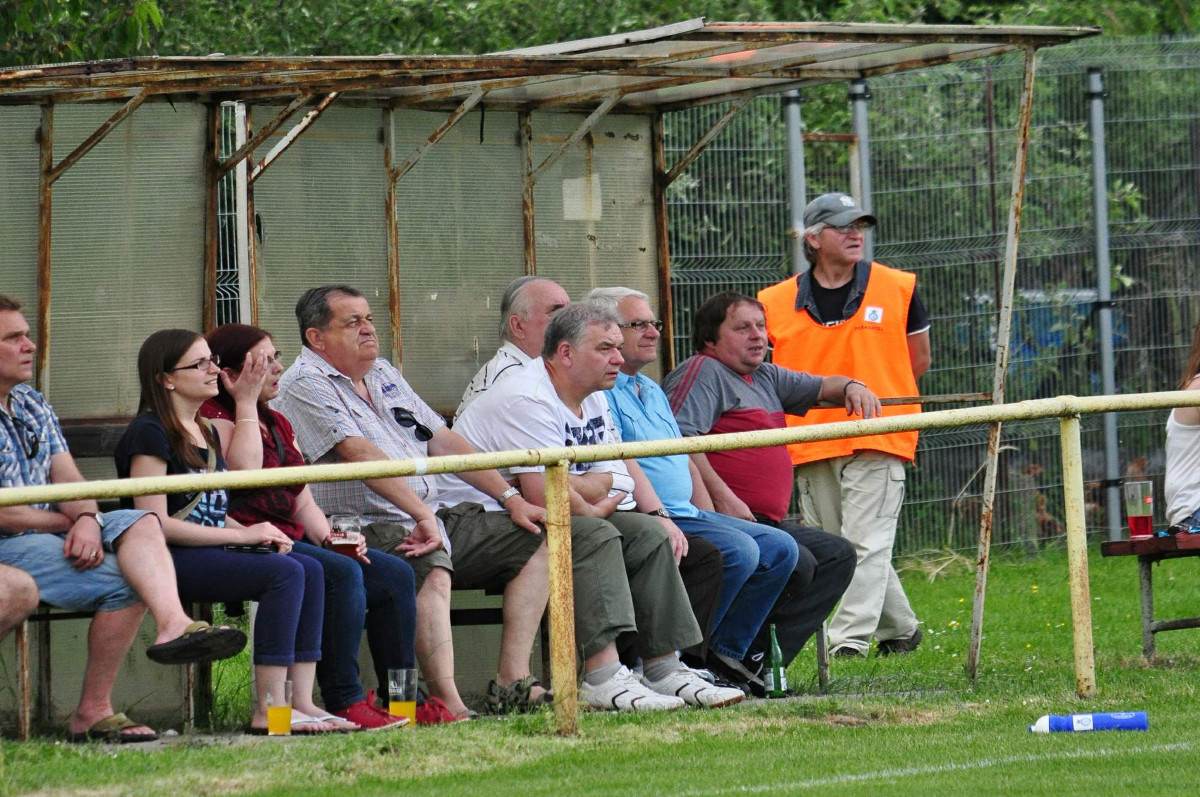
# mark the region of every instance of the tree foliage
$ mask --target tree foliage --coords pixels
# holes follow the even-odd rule
[[[400,53],[482,53],[651,27],[698,16],[716,20],[808,20],[985,24],[1099,25],[1112,35],[1195,33],[1200,17],[1191,0],[996,0],[648,0],[606,0],[602,4],[580,0],[6,0],[0,4],[0,64],[27,64],[143,55],[234,54],[314,55]]]

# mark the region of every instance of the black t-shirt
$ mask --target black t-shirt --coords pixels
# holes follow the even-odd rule
[[[150,413],[143,413],[135,418],[126,429],[116,448],[114,456],[118,478],[129,478],[132,458],[138,455],[152,456],[167,462],[167,475],[187,474],[204,471],[194,470],[179,460],[171,448],[165,428],[157,416]],[[204,526],[223,526],[228,505],[228,496],[226,490],[212,490],[205,492],[185,520]],[[168,513],[173,514],[188,505],[196,494],[176,493],[166,495]],[[216,471],[223,471],[228,469],[218,449]],[[133,508],[132,498],[121,498],[122,508]],[[195,447],[202,460],[208,461],[208,450]]]
[[[830,289],[821,286],[814,277],[810,281],[813,300],[824,322],[845,320],[844,311],[847,300],[855,283],[854,278],[841,286]],[[930,325],[928,313],[914,286],[905,332],[909,334],[927,329]]]

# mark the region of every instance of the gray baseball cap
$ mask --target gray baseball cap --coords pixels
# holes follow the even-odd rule
[[[843,193],[823,193],[805,207],[803,219],[805,228],[821,223],[834,227],[843,227],[860,220],[866,221],[873,225],[877,223],[875,217],[861,209],[853,197]]]

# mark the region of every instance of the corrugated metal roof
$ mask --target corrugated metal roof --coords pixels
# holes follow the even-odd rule
[[[0,69],[0,103],[117,99],[145,88],[152,95],[181,95],[262,101],[267,98],[338,91],[345,100],[390,101],[402,106],[439,108],[455,105],[482,86],[488,107],[573,109],[592,106],[615,92],[622,96],[615,111],[640,112],[723,100],[738,94],[779,92],[808,84],[855,79],[993,55],[1021,47],[1042,47],[1100,33],[1096,27],[960,26],[796,22],[710,23],[701,18],[627,33],[483,55],[425,56],[253,57],[147,57]]]

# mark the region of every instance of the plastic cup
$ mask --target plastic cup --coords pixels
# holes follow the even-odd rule
[[[269,689],[266,696],[267,708],[267,725],[268,735],[273,736],[291,735],[291,730],[293,686],[292,681],[285,681],[281,684],[278,684]]]
[[[414,727],[416,720],[416,703],[418,672],[416,668],[388,669],[388,690],[389,696],[388,713],[395,716],[408,718],[408,723],[403,727]]]
[[[335,514],[330,517],[330,546],[335,552],[349,556],[354,557],[363,538],[362,529],[362,522],[360,516],[349,514]]]
[[[1130,481],[1123,485],[1124,502],[1131,539],[1142,539],[1153,536],[1153,484],[1149,481]]]

